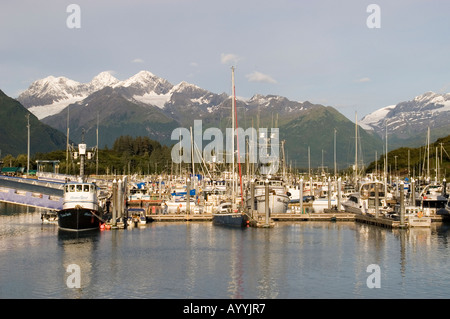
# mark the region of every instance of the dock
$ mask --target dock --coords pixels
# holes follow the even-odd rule
[[[147,215],[146,218],[148,222],[161,221],[171,222],[184,221],[212,221],[212,214],[208,213],[203,213],[205,214],[155,214]]]
[[[250,221],[249,226],[257,228],[273,228],[277,222],[306,222],[310,221],[339,222],[347,221],[348,222],[355,222],[367,224],[385,228],[397,229],[410,227],[407,222],[403,225],[400,224],[400,220],[392,219],[394,218],[380,217],[376,218],[376,216],[356,214],[342,211],[330,210],[325,209],[323,213],[294,213],[272,214],[268,224],[263,219]],[[146,216],[148,222],[187,222],[191,221],[196,222],[208,222],[212,221],[212,214],[208,213],[202,214],[152,214]],[[445,221],[445,217],[440,215],[430,217],[432,222],[441,222]]]
[[[343,212],[324,212],[322,213],[292,213],[276,214],[272,214],[271,217],[274,221],[355,221],[355,214],[351,213]]]

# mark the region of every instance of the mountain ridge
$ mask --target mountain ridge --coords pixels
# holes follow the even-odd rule
[[[404,147],[417,147],[425,140],[428,128],[430,128],[431,134],[431,139],[436,139],[446,135],[450,129],[450,93],[441,94],[429,91],[408,100],[381,108],[365,116],[360,123],[365,129],[373,132],[384,139],[387,132],[389,147],[393,148]]]
[[[141,71],[122,81],[115,79],[111,74],[103,73],[97,87],[105,86],[92,93],[88,92],[89,83],[82,84],[85,91],[77,96],[69,89],[78,85],[67,80],[58,82],[62,85],[68,83],[68,88],[63,87],[53,100],[49,99],[50,95],[40,94],[37,89],[39,82],[35,81],[29,86],[35,91],[25,92],[18,99],[28,103],[26,107],[40,116],[41,121],[65,133],[69,119],[70,139],[79,141],[84,131],[86,143],[95,144],[97,123],[99,123],[100,146],[105,145],[110,146],[119,135],[145,135],[166,145],[176,144],[171,139],[171,133],[177,127],[190,128],[195,120],[202,120],[203,128],[216,127],[222,130],[231,126],[231,96],[225,93],[217,94],[201,88],[196,85],[183,81],[174,85],[148,71]],[[284,96],[255,94],[250,99],[237,99],[236,112],[239,127],[280,127],[280,138],[286,139],[287,153],[299,158],[298,162],[307,163],[307,154],[304,147],[298,148],[298,143],[292,142],[301,140],[303,135],[315,132],[310,138],[313,145],[311,159],[320,162],[323,158],[322,148],[328,148],[324,160],[330,166],[333,160],[332,151],[329,147],[333,142],[333,134],[324,134],[325,131],[333,132],[334,127],[338,127],[340,132],[354,132],[355,124],[339,113],[336,109],[307,101],[302,102],[290,100]],[[368,139],[368,144],[377,146],[367,154],[366,158],[373,158],[370,153],[377,151],[381,153],[382,143],[380,138],[367,134],[362,139]],[[342,154],[350,154],[349,148],[354,146],[354,136],[339,137],[351,140],[339,146],[343,148]],[[317,118],[313,113],[324,114],[314,126],[310,126],[305,122]],[[31,105],[30,101],[37,101],[41,96],[47,99],[38,106]],[[57,113],[55,108],[56,104],[60,108]],[[65,93],[67,98],[60,99]],[[48,88],[42,85],[42,91]],[[307,129],[299,127],[299,123]],[[46,110],[52,111],[45,115]],[[345,162],[350,162],[346,157]],[[76,97],[74,101],[69,99]]]
[[[56,129],[44,124],[35,116],[16,100],[8,96],[0,89],[0,150],[2,150],[2,154],[10,154],[14,156],[21,154],[27,153],[28,130],[27,129],[28,121],[27,117],[29,116],[30,132],[30,152],[34,153],[39,152],[46,152],[58,149],[65,149],[66,145],[66,136]]]

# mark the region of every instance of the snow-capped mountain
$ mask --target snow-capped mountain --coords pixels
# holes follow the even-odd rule
[[[119,83],[120,81],[113,76],[112,76],[110,72],[106,71],[100,73],[92,79],[88,86],[89,92],[90,93],[100,90],[105,87],[108,86],[113,86]]]
[[[58,77],[50,76],[33,82],[28,89],[18,96],[18,100],[35,115],[40,119],[57,114],[70,104],[80,102],[86,98],[91,94],[100,90],[108,86],[119,90],[124,97],[131,101],[137,101],[144,104],[153,105],[163,109],[166,103],[170,102],[172,97],[176,95],[178,100],[180,94],[188,95],[192,96],[192,102],[199,104],[209,103],[214,98],[212,93],[184,81],[174,86],[166,80],[155,75],[148,71],[142,71],[121,82],[113,76],[109,72],[105,71],[97,75],[88,83],[82,83],[71,80],[65,77]]]
[[[23,104],[33,114],[40,119],[59,113],[70,104],[78,102],[82,100],[92,93],[100,90],[105,87],[117,84],[119,81],[108,72],[101,72],[88,83],[82,83],[63,77],[58,77],[50,76],[33,82],[27,90],[20,94],[17,100]]]
[[[450,94],[440,94],[432,92],[427,92],[409,101],[402,102],[379,109],[364,117],[360,122],[361,126],[367,130],[372,130],[382,137],[386,132],[386,122],[387,126],[388,139],[400,146],[414,146],[423,144],[425,137],[425,133],[429,127],[434,137],[440,137],[448,134],[440,135],[450,127]]]
[[[123,135],[138,136],[146,136],[168,145],[175,143],[171,140],[171,134],[176,127],[191,127],[195,120],[202,119],[204,128],[213,127],[224,129],[231,126],[231,96],[225,93],[217,94],[184,81],[174,85],[148,71],[142,71],[124,80],[118,80],[108,72],[103,72],[96,76],[88,83],[81,83],[62,77],[51,77],[33,82],[28,89],[19,96],[18,100],[44,123],[63,132],[67,132],[67,112],[63,111],[70,105],[70,114],[69,123],[71,140],[79,141],[84,132],[85,141],[89,144],[96,143],[96,130],[98,126],[100,145],[112,146],[116,138]],[[309,145],[314,155],[322,156],[324,149],[329,149],[333,140],[334,128],[338,127],[340,132],[353,132],[354,124],[332,108],[308,102],[292,101],[283,96],[255,94],[251,99],[237,98],[237,116],[240,127],[278,127],[287,129],[279,133],[286,139],[287,152],[298,159],[306,156]],[[366,138],[371,146],[370,151],[376,151],[379,139],[371,135]],[[347,143],[348,136],[342,136],[342,154],[352,154],[347,148],[353,143]]]

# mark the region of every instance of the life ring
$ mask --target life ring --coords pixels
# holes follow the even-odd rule
[[[418,213],[418,218],[422,218],[423,217],[423,213],[424,212],[420,211]]]

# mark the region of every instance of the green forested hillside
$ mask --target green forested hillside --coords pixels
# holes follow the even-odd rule
[[[53,128],[40,122],[39,120],[17,101],[7,96],[0,89],[0,149],[3,156],[9,154],[16,156],[22,153],[27,153],[28,137],[27,123],[28,124],[27,116],[29,116],[30,130],[30,153],[41,152],[46,152],[58,149],[65,149],[66,141],[65,135]]]
[[[429,171],[430,178],[434,179],[437,173],[440,178],[444,176],[448,179],[450,175],[450,134],[449,136],[437,139],[434,143],[430,143],[429,147],[426,145],[416,148],[411,148],[403,147],[393,150],[388,153],[388,170],[393,174],[404,176],[416,177],[421,176],[426,176]],[[385,155],[381,155],[377,161],[377,170],[384,170]],[[375,169],[375,160],[367,168],[367,172],[373,172]]]

